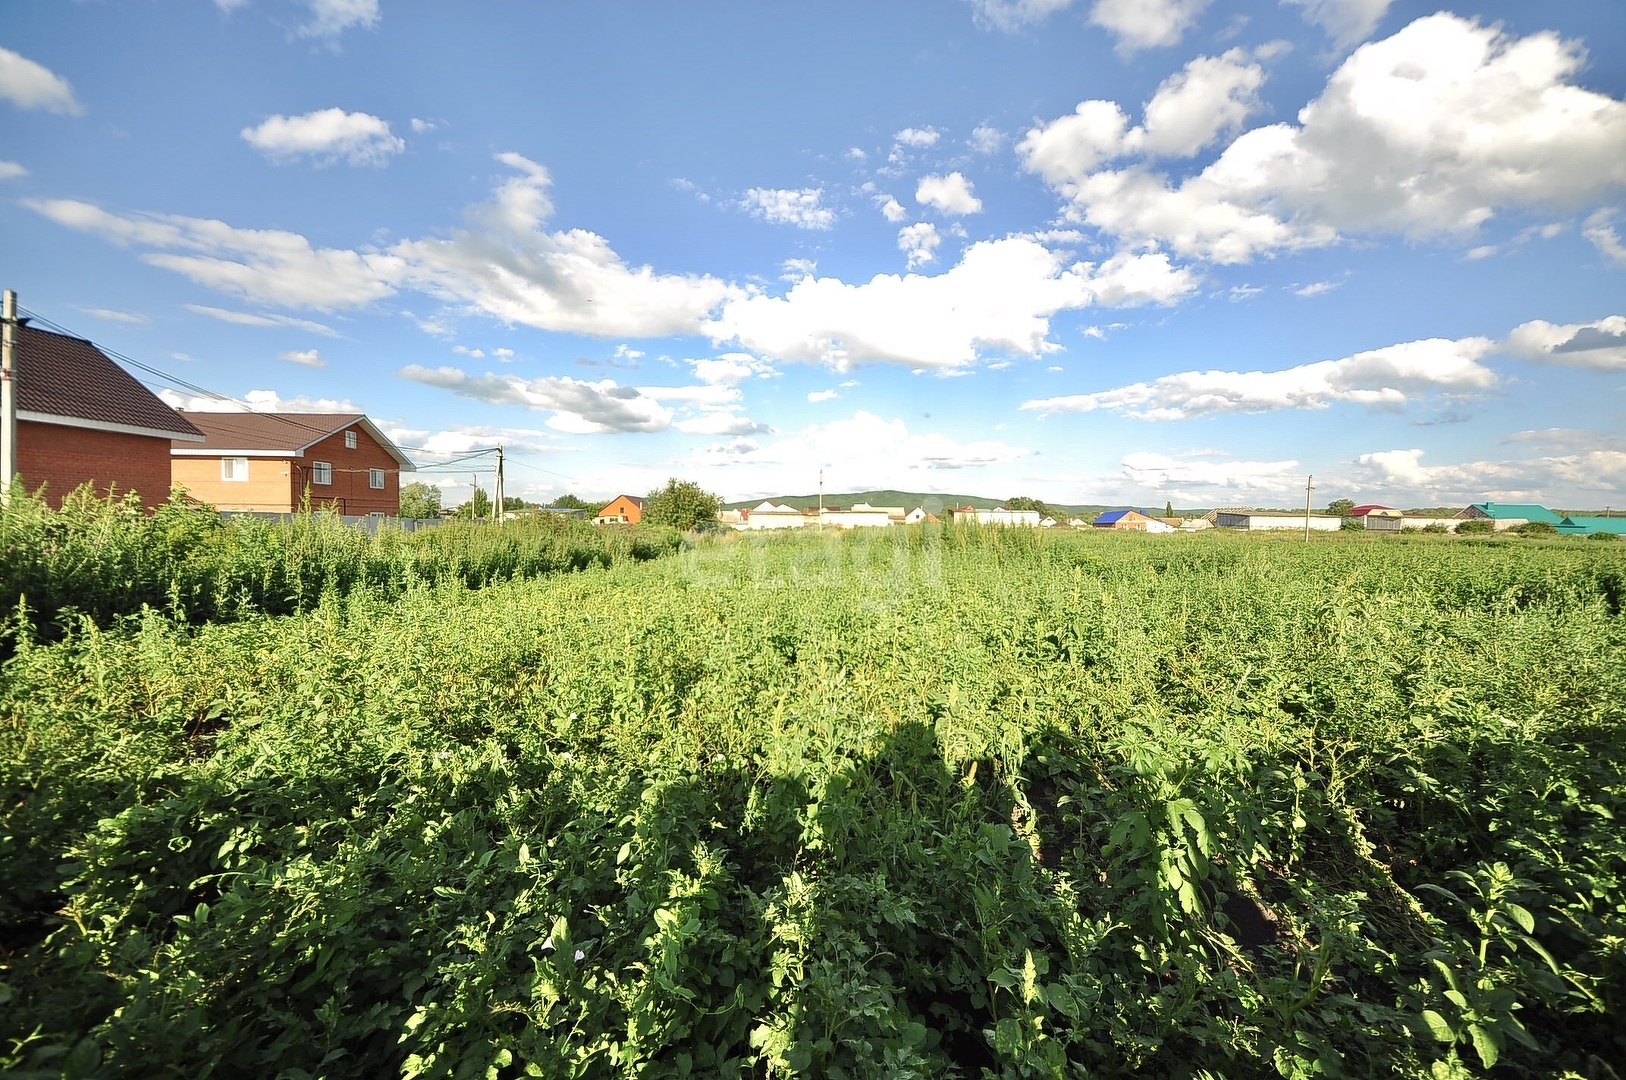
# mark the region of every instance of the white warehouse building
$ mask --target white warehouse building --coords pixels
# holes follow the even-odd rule
[[[1213,520],[1214,527],[1254,531],[1277,530],[1296,530],[1303,531],[1306,527],[1307,515],[1299,513],[1259,511],[1226,508],[1214,511]],[[1309,529],[1316,531],[1337,531],[1342,528],[1343,518],[1338,516],[1311,514],[1307,516]]]

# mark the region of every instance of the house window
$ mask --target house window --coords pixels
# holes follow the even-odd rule
[[[344,440],[346,449],[356,449],[358,445],[358,436],[356,431],[352,430],[347,430],[344,434]]]
[[[221,462],[221,481],[236,482],[245,482],[249,479],[248,466],[248,457],[222,457]]]
[[[383,489],[385,486],[385,470],[378,468],[371,468],[369,471],[369,486],[373,489]]]
[[[332,485],[332,463],[315,461],[312,464],[312,483],[319,485]]]

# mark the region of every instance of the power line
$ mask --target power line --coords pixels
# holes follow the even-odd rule
[[[26,308],[21,308],[30,323],[40,323],[65,336],[90,343],[105,354],[128,365],[165,381],[170,388],[181,388],[212,399],[238,406],[243,412],[267,417],[301,430],[324,435],[331,433],[306,423],[301,423],[284,414],[257,410],[247,402],[190,382],[163,370],[148,365],[84,335],[75,332],[48,318]]]
[[[19,304],[18,311],[31,323],[41,324],[64,336],[88,342],[108,356],[161,380],[159,388],[182,389],[224,403],[235,405],[243,414],[266,417],[293,428],[323,436],[333,434],[330,430],[294,419],[298,414],[262,411],[247,402],[194,383],[130,357],[85,335],[76,332]],[[496,446],[454,451],[396,444],[396,448],[401,451],[439,456],[460,455],[448,461],[432,462],[417,468],[417,472],[431,472],[440,467],[449,467],[484,455],[501,453],[501,448]],[[236,434],[249,435],[249,430],[220,421],[219,417],[233,415],[229,412],[214,412],[212,423]],[[580,482],[577,478],[516,460],[514,464],[576,483]],[[152,384],[146,380],[137,379],[150,388]]]

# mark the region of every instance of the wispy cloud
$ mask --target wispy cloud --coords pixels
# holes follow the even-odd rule
[[[1425,393],[1440,392],[1463,394],[1487,391],[1498,384],[1497,374],[1477,361],[1496,345],[1491,339],[1476,337],[1457,340],[1429,338],[1276,371],[1188,371],[1104,391],[1026,401],[1020,408],[1046,415],[1107,409],[1136,419],[1170,421],[1221,413],[1257,413],[1288,409],[1323,409],[1338,401],[1396,408]]]
[[[322,323],[274,313],[251,313],[218,308],[204,305],[185,304],[187,310],[222,321],[242,325],[262,327],[281,327],[305,330],[331,337],[340,337],[336,330]]]

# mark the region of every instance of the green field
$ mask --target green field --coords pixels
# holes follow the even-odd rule
[[[1127,536],[930,526],[834,536],[724,537],[672,555],[382,584],[356,577],[272,616],[241,603],[220,621],[152,608],[94,620],[13,618],[0,691],[0,1064],[20,1075],[165,1077],[1200,1076],[1618,1077],[1626,1046],[1626,550],[1575,541],[1398,537]]]

